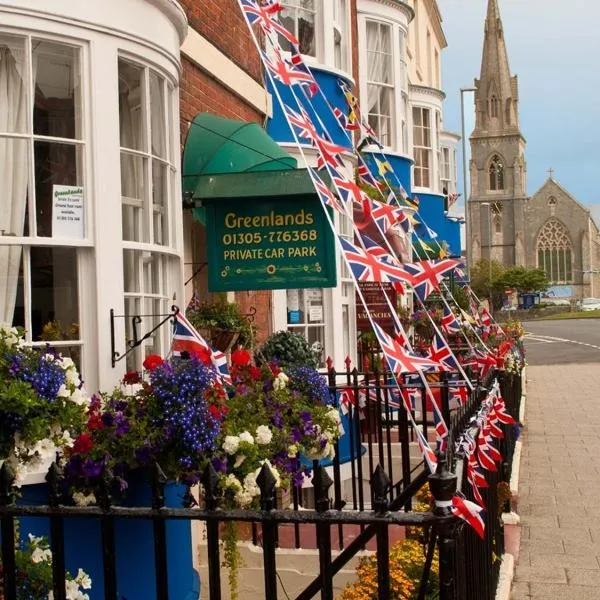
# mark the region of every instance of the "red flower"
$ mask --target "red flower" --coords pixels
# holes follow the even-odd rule
[[[140,383],[141,379],[140,374],[136,371],[129,371],[127,372],[126,372],[123,378],[123,383],[127,385],[131,385],[135,384]]]
[[[274,377],[276,377],[281,373],[281,369],[274,363],[270,363],[269,367]]]
[[[101,417],[97,414],[93,414],[89,417],[88,422],[87,428],[90,430],[104,429],[104,424]]]
[[[241,349],[233,352],[231,356],[231,360],[233,365],[240,366],[248,366],[251,361],[251,356],[249,352],[245,350]]]
[[[256,381],[260,381],[262,378],[262,370],[259,368],[255,366],[251,366],[249,370],[249,373],[252,380]]]
[[[143,367],[147,370],[152,371],[156,368],[164,363],[164,360],[160,356],[155,354],[151,354],[146,357],[143,363]]]
[[[209,366],[212,364],[212,351],[208,348],[203,348],[194,351],[194,354],[204,365]]]
[[[73,445],[72,451],[75,453],[86,453],[90,451],[93,447],[93,442],[91,434],[87,433],[83,433],[78,436],[75,441]]]

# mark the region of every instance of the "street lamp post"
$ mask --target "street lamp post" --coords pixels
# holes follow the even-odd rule
[[[488,214],[488,274],[489,282],[488,286],[489,296],[489,306],[490,312],[493,308],[492,301],[492,208],[491,203],[487,202],[481,202],[479,206],[487,206]]]
[[[465,128],[464,105],[464,92],[475,92],[477,88],[471,87],[460,88],[461,108],[462,151],[463,181],[463,190],[465,206],[465,232],[466,254],[466,267],[467,275],[469,278],[470,270],[470,255],[469,232],[469,226],[468,203],[469,194],[467,176],[466,151],[466,135]]]

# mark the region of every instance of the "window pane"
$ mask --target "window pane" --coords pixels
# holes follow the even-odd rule
[[[27,141],[22,139],[12,139],[0,137],[0,165],[2,165],[2,174],[0,178],[0,235],[21,236],[29,234],[27,215],[28,191],[28,167],[29,161],[27,147]],[[0,105],[0,115],[2,112],[2,105]]]
[[[151,125],[152,155],[153,154],[162,158],[166,158],[166,132],[165,128],[166,124],[164,98],[164,80],[158,77],[155,73],[150,72],[150,103]]]
[[[144,70],[125,61],[119,60],[119,101],[120,123],[120,143],[122,147],[138,150],[145,150],[145,123],[143,107],[145,101],[144,88]]]
[[[124,250],[123,254],[124,268],[124,289],[125,293],[136,293],[140,292],[140,272],[139,265],[140,251]]]
[[[25,312],[23,286],[22,253],[22,248],[19,246],[0,246],[0,321],[15,326],[25,326]]]
[[[29,108],[27,98],[27,81],[26,58],[24,40],[13,36],[0,35],[0,132],[17,133],[23,133],[27,131],[28,127]]]
[[[123,229],[123,239],[129,241],[148,242],[148,228],[145,221],[146,193],[146,167],[148,163],[147,159],[122,152],[121,157],[121,185]]]
[[[78,49],[60,44],[32,39],[32,46],[33,54],[32,61],[35,81],[34,132],[41,135],[70,138],[81,138],[81,101],[79,53]]]
[[[166,245],[169,243],[168,226],[168,172],[169,167],[157,160],[152,160],[152,169],[153,189],[152,193],[153,207],[153,242],[156,244]]]
[[[61,248],[31,247],[31,301],[32,337],[34,341],[51,338],[55,340],[64,340],[79,339],[79,321],[77,261],[77,254],[75,248]]]
[[[78,186],[82,185],[78,166],[83,164],[81,147],[72,144],[40,141],[36,141],[34,145],[35,165],[35,180],[37,235],[43,237],[52,237],[52,218],[54,186],[60,185],[73,186]],[[84,203],[85,201],[85,189],[84,191]]]

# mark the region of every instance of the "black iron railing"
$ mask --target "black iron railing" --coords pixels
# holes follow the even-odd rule
[[[252,522],[255,542],[261,537],[266,600],[277,599],[277,551],[280,528],[292,526],[294,533],[293,547],[302,547],[302,531],[311,527],[316,533],[320,572],[296,598],[301,600],[317,597],[333,599],[333,577],[372,540],[376,542],[378,565],[378,599],[390,598],[389,572],[390,526],[423,527],[427,558],[421,580],[421,599],[425,597],[435,547],[439,552],[439,587],[441,600],[486,600],[494,598],[503,548],[503,532],[500,514],[505,507],[498,489],[508,481],[517,428],[505,424],[501,448],[505,460],[497,472],[485,473],[489,487],[482,490],[486,511],[486,537],[482,541],[467,525],[451,516],[448,503],[457,489],[472,500],[463,458],[454,455],[454,444],[488,394],[494,374],[485,383],[473,379],[474,389],[463,403],[450,406],[447,376],[443,374],[438,382],[432,382],[450,429],[447,451],[439,456],[439,471],[432,476],[415,452],[415,428],[398,396],[398,386],[389,373],[361,372],[347,368],[342,374],[329,369],[329,384],[338,401],[341,393],[352,391],[355,399],[347,405],[347,455],[340,458],[340,441],[332,464],[313,464],[313,482],[304,490],[294,488],[290,507],[277,505],[273,475],[266,467],[257,481],[261,490],[260,510],[227,509],[220,505],[217,475],[210,465],[204,475],[202,508],[166,508],[164,492],[165,479],[158,466],[151,472],[152,496],[151,506],[134,508],[115,505],[111,498],[112,476],[105,472],[103,493],[99,495],[97,507],[77,507],[64,495],[61,470],[54,464],[47,475],[48,499],[42,507],[16,504],[12,476],[6,462],[0,471],[0,531],[2,546],[4,600],[16,600],[14,531],[15,521],[24,516],[49,518],[55,600],[65,600],[64,523],[70,519],[95,518],[100,520],[105,599],[118,599],[117,569],[115,562],[115,522],[122,518],[151,520],[153,527],[156,599],[168,600],[167,562],[167,524],[171,519],[205,523],[209,579],[203,582],[211,600],[221,600],[221,569],[220,524],[229,521]],[[502,374],[500,381],[508,412],[518,419],[521,390],[519,375]],[[414,408],[413,421],[433,440],[433,424],[425,393]],[[428,513],[411,512],[414,494],[429,483],[437,505]],[[350,542],[345,534],[347,527],[361,530]],[[420,387],[418,383],[402,382],[400,389]],[[460,480],[446,469],[446,465],[461,475]],[[343,472],[349,472],[351,480],[344,481]]]

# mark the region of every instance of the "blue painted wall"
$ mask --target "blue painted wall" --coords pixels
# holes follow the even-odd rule
[[[339,75],[311,66],[311,70],[322,93],[318,92],[312,97],[305,98],[303,94],[309,94],[307,89],[294,86],[294,91],[305,107],[312,105],[308,112],[319,133],[323,133],[318,116],[334,142],[352,151],[352,142],[350,133],[341,127],[332,112],[332,108],[338,107],[345,115],[347,111],[347,104],[339,83],[343,78]],[[268,120],[267,131],[274,140],[281,143],[293,143],[294,139],[285,118],[277,97],[269,81],[267,81],[267,89],[273,96],[273,116]],[[277,89],[283,101],[293,109],[297,110],[296,102],[290,89],[277,82]],[[346,80],[351,87],[351,81]]]
[[[410,197],[411,181],[411,168],[414,161],[407,157],[392,155],[385,155],[387,159],[394,171],[394,175],[387,174],[386,178],[392,187],[398,187],[398,179]],[[377,173],[377,167],[375,162],[375,158],[382,162],[384,156],[380,153],[365,152],[362,154],[372,173]]]
[[[460,224],[452,220],[447,218],[444,212],[444,196],[435,194],[425,194],[419,193],[418,196],[420,200],[419,209],[417,215],[417,219],[425,224],[432,230],[438,234],[436,240],[440,242],[445,240],[449,246],[449,252],[451,256],[461,257]],[[434,240],[431,244],[431,237],[428,233],[423,224],[419,224],[415,228],[419,238],[436,250],[437,245]]]

